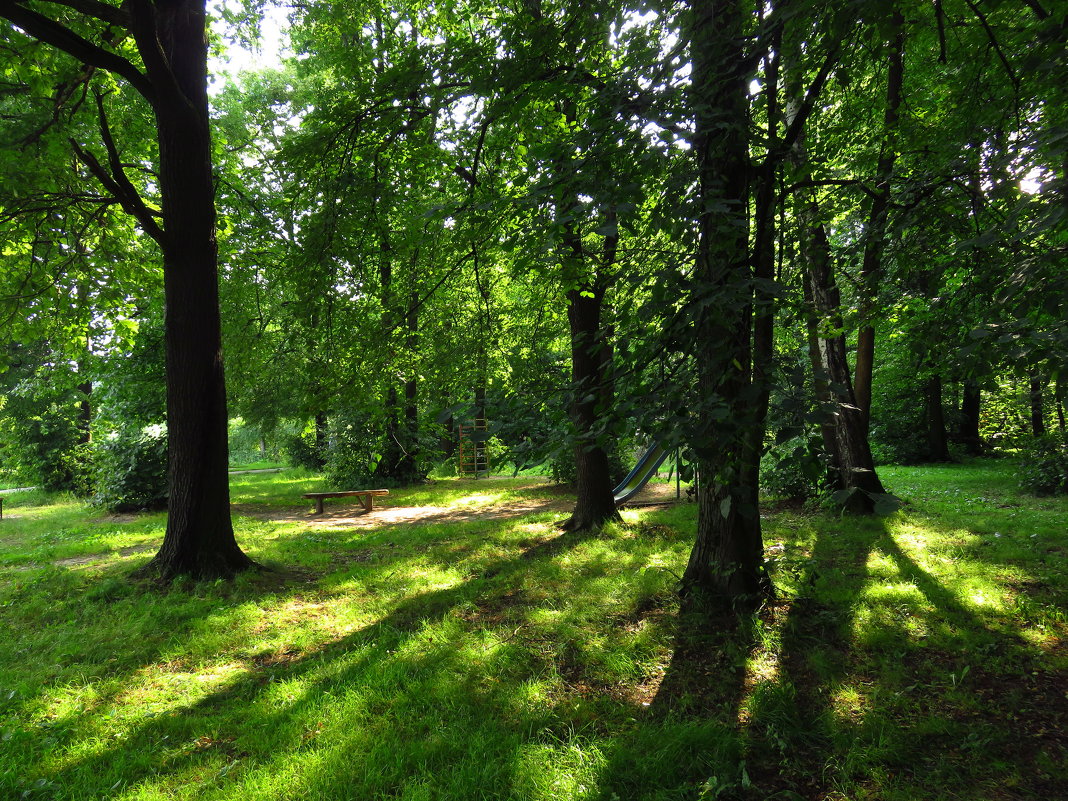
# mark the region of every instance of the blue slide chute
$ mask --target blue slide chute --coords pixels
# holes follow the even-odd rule
[[[635,496],[655,474],[669,454],[669,450],[665,448],[661,441],[656,441],[639,460],[636,466],[614,490],[615,504],[619,506],[625,503]]]

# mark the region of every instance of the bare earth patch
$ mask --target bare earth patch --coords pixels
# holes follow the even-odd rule
[[[366,513],[358,503],[326,503],[324,514],[318,515],[308,510],[278,510],[251,504],[233,504],[234,513],[257,519],[274,521],[301,522],[315,529],[370,529],[395,525],[418,523],[425,524],[450,524],[495,519],[505,520],[532,514],[547,513],[566,515],[571,511],[575,501],[568,494],[553,498],[535,497],[475,506],[393,506],[394,499],[376,499],[375,509]],[[674,486],[669,484],[655,484],[646,486],[631,506],[656,505],[675,502],[676,496]],[[546,485],[530,484],[530,489],[546,490]]]

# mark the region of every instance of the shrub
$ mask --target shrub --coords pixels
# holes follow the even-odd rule
[[[646,449],[635,449],[631,443],[614,440],[607,445],[607,454],[611,481],[613,486],[617,486],[627,475],[644,453]],[[554,483],[574,487],[577,481],[577,468],[574,448],[566,446],[554,450],[549,458],[550,477]]]
[[[286,462],[293,466],[304,468],[316,472],[322,471],[326,460],[320,449],[316,447],[314,437],[303,434],[297,434],[286,440],[284,448]]]
[[[821,484],[826,472],[826,467],[820,454],[818,438],[803,433],[771,447],[762,457],[760,467],[760,488],[767,494],[794,500],[805,500],[816,497],[821,492]]]
[[[1020,483],[1024,490],[1036,495],[1068,494],[1068,441],[1062,436],[1050,435],[1033,439],[1025,446],[1020,468]]]
[[[126,512],[166,508],[167,501],[167,437],[165,425],[151,425],[139,430],[126,430],[117,432],[100,444],[97,451],[95,469],[95,493],[92,502],[114,512]]]
[[[437,430],[427,426],[419,428],[416,436],[399,434],[413,454],[412,460],[402,459],[403,451],[386,449],[382,419],[356,411],[335,414],[331,420],[331,442],[323,470],[330,486],[346,489],[407,486],[424,480],[435,462],[441,459],[440,443]]]

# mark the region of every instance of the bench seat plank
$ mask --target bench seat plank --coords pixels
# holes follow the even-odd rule
[[[301,497],[315,500],[316,507],[315,514],[324,514],[323,500],[326,498],[345,497],[355,496],[358,497],[365,511],[369,512],[372,510],[373,500],[375,496],[389,495],[388,489],[375,489],[373,490],[343,491],[312,493],[304,493]]]

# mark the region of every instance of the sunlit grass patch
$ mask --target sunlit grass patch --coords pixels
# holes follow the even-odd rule
[[[977,466],[888,471],[887,486],[907,485],[911,505],[889,518],[871,521],[810,513],[776,512],[762,521],[779,598],[734,629],[717,621],[681,622],[676,589],[693,538],[694,505],[626,510],[623,523],[586,537],[559,533],[557,513],[364,527],[319,527],[297,516],[235,516],[241,546],[273,571],[244,574],[233,582],[181,583],[166,589],[129,581],[128,573],[163,538],[163,516],[103,517],[69,499],[25,498],[0,534],[0,658],[0,798],[120,799],[587,798],[958,798],[1033,797],[1066,781],[1062,744],[1068,585],[1061,569],[1066,505],[1022,499],[1005,485],[1005,471]],[[445,480],[389,495],[389,503],[479,509],[562,496],[535,479]],[[319,477],[284,473],[234,476],[235,501],[267,509],[291,510]]]

